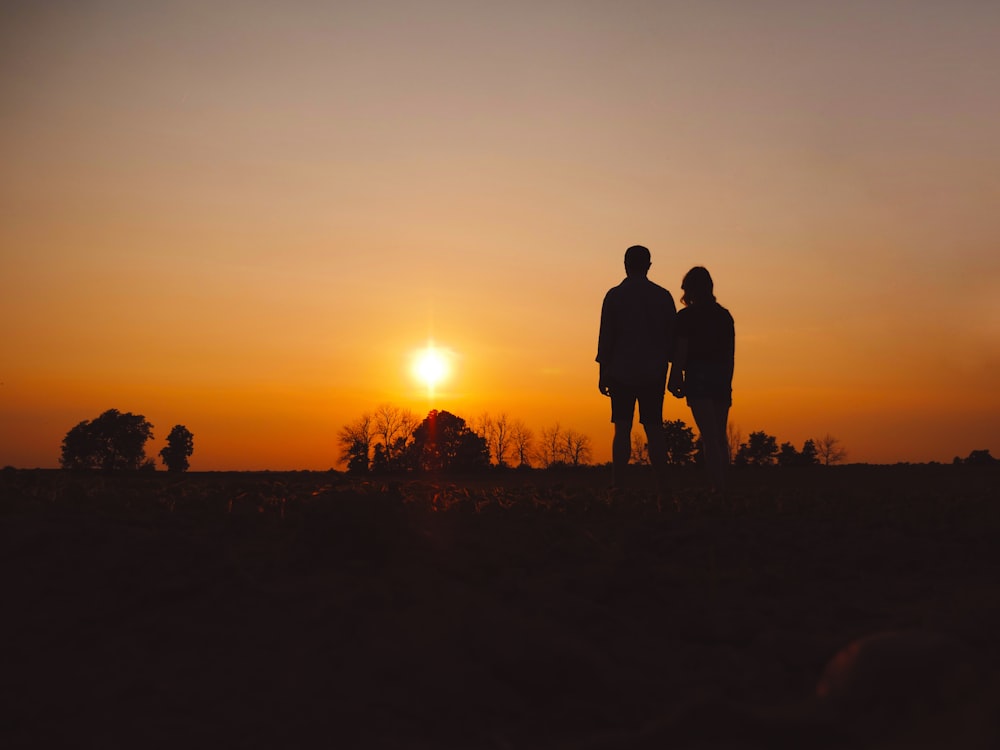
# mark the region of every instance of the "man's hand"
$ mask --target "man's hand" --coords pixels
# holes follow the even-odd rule
[[[608,379],[605,375],[605,368],[603,363],[599,363],[599,382],[598,387],[601,394],[610,397],[611,393],[611,388]]]

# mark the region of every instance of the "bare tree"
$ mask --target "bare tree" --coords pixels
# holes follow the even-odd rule
[[[557,422],[554,426],[542,430],[540,442],[537,453],[537,458],[542,465],[548,467],[560,461],[564,460],[563,450],[564,444],[563,433],[560,426]]]
[[[510,429],[512,453],[517,459],[519,466],[530,466],[530,458],[533,448],[534,436],[532,431],[527,427],[523,421],[516,419],[511,422]]]
[[[484,438],[489,446],[495,429],[494,420],[492,416],[487,412],[483,412],[481,415],[470,420],[468,426],[477,434]]]
[[[828,466],[842,462],[847,456],[847,451],[841,444],[839,439],[827,433],[824,437],[814,441],[817,456],[822,464]]]
[[[631,438],[631,451],[630,462],[636,464],[645,465],[650,463],[648,449],[648,443],[638,431],[633,431]]]
[[[490,448],[498,465],[502,466],[506,466],[508,457],[512,447],[512,438],[511,434],[512,430],[511,420],[506,413],[500,413],[494,421],[495,431]]]
[[[349,471],[367,471],[369,467],[370,455],[374,436],[373,429],[373,419],[370,413],[366,412],[353,422],[341,428],[338,433],[338,441],[341,451],[338,459],[339,463],[347,464]]]
[[[493,418],[489,413],[485,413],[475,421],[474,430],[485,439],[490,450],[493,459],[498,466],[508,466],[507,460],[512,448],[512,423],[506,413],[502,413]]]
[[[739,427],[730,422],[727,425],[727,438],[729,454],[729,460],[732,461],[736,456],[743,442],[743,435]]]
[[[589,463],[592,454],[590,437],[586,435],[570,429],[563,434],[564,445],[563,452],[565,462],[575,466],[579,466]]]
[[[405,448],[407,438],[409,438],[420,421],[411,411],[386,403],[377,407],[372,417],[372,435],[380,438],[387,458],[390,462]]]

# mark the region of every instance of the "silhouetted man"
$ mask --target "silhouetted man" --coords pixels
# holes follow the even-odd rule
[[[597,358],[600,367],[599,388],[601,393],[610,397],[614,427],[613,448],[613,481],[616,488],[623,488],[631,451],[631,432],[636,402],[639,406],[639,416],[647,437],[649,457],[654,467],[660,492],[666,490],[665,467],[667,460],[662,414],[666,381],[670,361],[676,307],[670,292],[646,278],[651,263],[649,249],[636,245],[626,249],[624,260],[626,279],[606,293],[602,309]]]

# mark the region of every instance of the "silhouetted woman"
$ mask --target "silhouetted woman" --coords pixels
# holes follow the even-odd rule
[[[715,300],[712,278],[706,269],[699,266],[691,269],[685,276],[682,283],[683,296],[681,300],[684,306],[677,314],[675,326],[675,346],[673,364],[667,388],[677,398],[686,398],[699,431],[705,460],[714,489],[724,491],[726,470],[730,461],[727,431],[727,420],[732,401],[732,380],[734,367],[735,329],[732,314]]]

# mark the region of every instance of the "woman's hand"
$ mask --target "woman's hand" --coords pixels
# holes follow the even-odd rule
[[[683,375],[679,373],[675,376],[672,371],[667,387],[667,390],[675,397],[679,399],[684,397],[684,388]]]
[[[670,393],[678,399],[683,398],[685,394],[684,379],[684,369],[686,365],[688,350],[688,343],[687,338],[678,338],[675,343],[674,350],[667,388]]]

